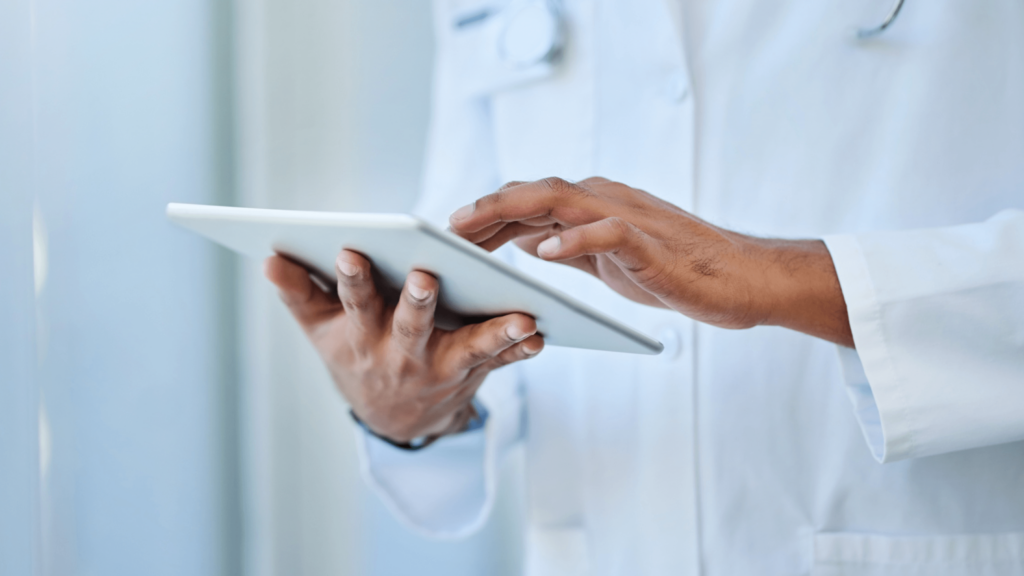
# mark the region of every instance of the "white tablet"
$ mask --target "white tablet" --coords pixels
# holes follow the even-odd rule
[[[171,203],[167,208],[167,216],[174,222],[242,254],[259,259],[278,253],[300,263],[327,284],[335,282],[334,261],[340,249],[351,249],[364,255],[371,261],[386,294],[394,298],[410,270],[421,270],[434,275],[440,282],[438,326],[450,328],[513,312],[525,313],[535,318],[547,345],[642,354],[659,354],[663,348],[662,344],[566,294],[522,273],[473,244],[449,232],[442,231],[411,215],[316,212],[241,208]]]

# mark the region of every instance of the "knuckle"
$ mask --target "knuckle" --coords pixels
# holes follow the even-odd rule
[[[477,201],[479,205],[488,205],[486,206],[500,205],[507,201],[508,197],[508,187],[504,186],[495,192],[483,197]]]
[[[492,211],[492,213],[500,223],[505,220],[505,216],[506,204],[509,200],[509,194],[506,187],[503,187],[495,192],[481,198],[477,202],[477,208],[478,212],[482,208]]]
[[[521,345],[507,351],[495,359],[496,363],[494,367],[496,368],[510,364],[526,358],[526,356]]]
[[[372,299],[349,296],[341,299],[345,309],[351,312],[359,313],[371,311],[373,308],[373,303]]]
[[[398,335],[404,339],[413,339],[418,340],[431,334],[433,330],[433,322],[430,321],[422,324],[418,324],[406,322],[397,322],[395,325],[395,330]]]
[[[467,366],[477,366],[491,359],[493,355],[482,349],[475,347],[471,347],[462,352],[462,363]]]
[[[639,247],[643,241],[643,233],[634,225],[626,220],[619,217],[613,217],[608,219],[607,224],[618,243],[623,246]]]
[[[581,187],[575,184],[569,182],[559,177],[549,177],[540,182],[553,194],[559,197],[566,198],[575,198],[586,194],[586,191]]]
[[[502,192],[507,190],[524,184],[524,182],[520,181],[509,181],[501,186],[497,192]]]
[[[621,239],[630,239],[635,234],[635,230],[633,226],[625,220],[620,217],[611,217],[605,220],[605,224],[611,232]]]
[[[503,367],[516,361],[519,358],[510,358],[504,354],[490,360],[483,364],[482,368],[488,371],[494,370]]]

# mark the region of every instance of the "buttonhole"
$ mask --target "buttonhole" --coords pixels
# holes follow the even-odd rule
[[[459,16],[455,22],[455,27],[458,29],[464,28],[482,22],[494,14],[493,10],[489,8],[486,8]]]

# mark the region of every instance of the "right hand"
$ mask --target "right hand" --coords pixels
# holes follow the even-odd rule
[[[326,293],[312,282],[306,269],[278,255],[265,261],[265,276],[278,287],[281,297],[324,361],[339,391],[347,400],[358,418],[377,434],[400,444],[421,436],[436,437],[461,431],[474,415],[471,401],[490,370],[538,355],[544,345],[533,319],[523,314],[514,313],[451,331],[434,328],[434,315],[439,288],[438,280],[425,272],[414,271],[408,275],[397,306],[387,306],[374,284],[369,261],[357,253],[345,250],[336,259],[337,294]]]

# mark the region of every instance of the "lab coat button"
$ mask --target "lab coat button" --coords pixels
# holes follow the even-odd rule
[[[665,347],[661,355],[664,360],[669,361],[674,360],[679,357],[682,351],[682,339],[679,330],[673,327],[666,326],[659,331],[658,338]]]
[[[500,39],[499,48],[502,59],[510,66],[520,68],[552,60],[559,50],[561,42],[561,32],[559,19],[547,3],[534,1],[527,4],[510,15]]]
[[[666,93],[669,99],[674,102],[682,102],[686,100],[689,95],[689,83],[686,74],[682,72],[678,72],[671,75],[666,84]]]

